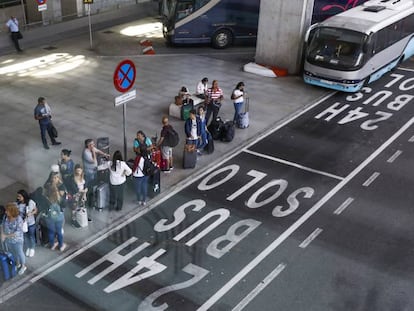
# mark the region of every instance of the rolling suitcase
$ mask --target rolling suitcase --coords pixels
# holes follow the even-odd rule
[[[156,164],[160,169],[161,165],[161,150],[159,149],[157,149],[151,152],[151,161]]]
[[[109,206],[109,198],[110,192],[108,183],[102,183],[97,186],[96,186],[94,191],[95,201],[95,207],[99,210],[101,210]]]
[[[183,167],[184,169],[193,168],[196,166],[197,158],[196,145],[192,144],[187,144],[184,146],[183,157]]]
[[[221,141],[226,142],[230,142],[233,140],[235,132],[235,126],[233,121],[226,121],[223,126],[222,132]]]
[[[80,227],[87,227],[88,225],[88,219],[87,212],[86,208],[78,208],[75,212],[75,218]]]
[[[210,154],[214,152],[214,141],[211,135],[210,134],[209,132],[208,135],[207,141],[208,141],[205,147],[204,148],[204,152],[207,152],[205,153]]]
[[[211,135],[214,140],[218,140],[221,139],[222,135],[222,132],[224,123],[220,117],[215,118],[217,119],[211,121],[210,125],[208,126],[208,130],[211,134]]]
[[[189,118],[190,112],[190,111],[195,108],[192,100],[187,103],[183,103],[183,105],[181,107],[181,119],[185,121],[186,120]]]
[[[153,174],[154,175],[148,176],[148,195],[151,199],[152,198],[154,197],[160,193],[160,170],[158,170]]]
[[[244,108],[244,112],[239,114],[238,125],[237,123],[238,128],[243,129],[249,127],[249,98],[247,98],[245,99]]]
[[[2,251],[0,251],[0,276],[2,280],[2,281],[6,281],[16,276],[17,272],[16,265],[14,257],[11,253],[6,250]]]

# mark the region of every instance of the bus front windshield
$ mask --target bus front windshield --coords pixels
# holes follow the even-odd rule
[[[365,34],[349,30],[327,27],[322,27],[314,30],[312,37],[307,50],[306,58],[309,63],[322,67],[341,70],[354,70],[359,68],[363,62],[363,55],[362,48],[367,36]]]

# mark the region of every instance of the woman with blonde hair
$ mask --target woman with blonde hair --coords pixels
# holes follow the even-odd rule
[[[86,182],[84,176],[84,170],[80,164],[76,164],[74,168],[74,174],[72,178],[71,182],[68,183],[68,190],[72,197],[71,203],[72,213],[72,225],[79,228],[79,225],[76,220],[76,212],[77,208],[86,206],[85,205],[87,197],[88,188],[86,188]]]
[[[51,184],[48,190],[47,197],[50,203],[47,213],[46,221],[48,230],[49,245],[52,250],[55,250],[57,247],[61,252],[67,247],[63,242],[63,231],[62,231],[64,220],[64,215],[62,211],[61,206],[62,199],[61,192],[58,186],[54,180],[57,178],[53,175]],[[56,236],[57,238],[57,242],[54,242]]]
[[[23,233],[23,220],[20,215],[18,207],[16,203],[11,202],[6,204],[5,208],[5,212],[6,216],[3,223],[1,233],[1,238],[2,242],[6,244],[6,249],[12,253],[16,261],[17,267],[19,269],[18,274],[21,275],[25,272],[27,268],[25,264],[25,255],[23,249],[23,244],[24,240]]]

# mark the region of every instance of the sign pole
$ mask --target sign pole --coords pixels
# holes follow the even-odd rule
[[[127,147],[126,130],[126,104],[123,104],[123,126],[124,144],[124,159],[126,162],[127,158]]]
[[[89,28],[90,44],[90,48],[93,49],[92,35],[91,20],[90,15],[91,7],[90,9],[91,4],[88,4],[88,16]]]

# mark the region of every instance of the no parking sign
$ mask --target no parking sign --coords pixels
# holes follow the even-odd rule
[[[136,71],[135,64],[130,60],[125,60],[121,62],[120,62],[116,68],[113,79],[115,88],[119,91],[123,93],[127,92],[129,90],[133,87],[135,81],[136,75]]]

